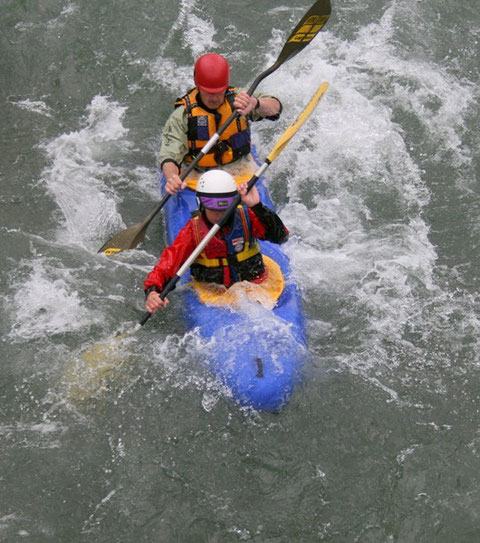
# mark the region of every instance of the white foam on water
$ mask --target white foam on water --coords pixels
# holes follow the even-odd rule
[[[82,534],[87,534],[93,532],[98,525],[102,522],[103,518],[107,515],[108,511],[107,506],[108,508],[109,503],[115,495],[118,489],[113,489],[105,496],[94,506],[94,510],[92,514],[84,522],[81,531]]]
[[[448,149],[459,165],[469,163],[472,151],[461,146],[464,117],[476,98],[470,83],[457,80],[442,67],[412,58],[404,58],[397,47],[392,19],[399,7],[393,2],[379,21],[362,28],[353,41],[344,41],[327,31],[322,33],[284,68],[271,75],[262,87],[281,97],[285,109],[281,120],[282,126],[287,126],[303,108],[323,80],[330,83],[329,90],[311,117],[271,167],[270,178],[287,178],[288,202],[280,213],[292,233],[287,248],[297,279],[304,288],[310,303],[321,303],[323,295],[357,300],[354,311],[366,318],[366,326],[360,334],[357,353],[344,356],[343,362],[353,370],[361,364],[358,354],[367,350],[382,337],[401,342],[405,325],[414,316],[418,317],[425,299],[441,298],[448,303],[434,277],[437,256],[423,213],[431,198],[423,173],[417,165],[402,128],[396,123],[395,109],[402,108],[416,117],[440,151]],[[255,125],[260,157],[272,148],[272,129],[264,124]],[[286,37],[273,35],[272,41],[272,63]],[[373,364],[389,363],[381,346],[369,360]],[[389,391],[395,401],[395,391]]]
[[[208,52],[217,50],[218,46],[214,38],[217,32],[213,22],[204,16],[202,4],[195,0],[181,0],[176,21],[172,25],[171,29],[163,41],[160,50],[160,54],[151,64],[144,77],[152,80],[170,91],[172,87],[181,91],[193,86],[193,61],[201,55]],[[177,33],[180,33],[184,48],[190,51],[192,56],[192,63],[186,66],[179,66],[164,52],[171,44]]]
[[[13,104],[22,109],[48,117],[52,117],[52,110],[44,101],[40,100],[36,100],[24,99],[25,100],[20,100],[12,102]]]
[[[79,9],[78,5],[72,2],[70,2],[64,7],[58,17],[54,18],[50,20],[46,23],[47,28],[51,30],[57,30],[60,26],[64,25],[71,16],[75,15]]]
[[[159,199],[159,190],[158,173],[154,168],[143,166],[137,166],[130,170],[129,174],[133,179],[133,183],[137,189],[139,189],[142,193],[151,197],[152,201],[155,201]]]
[[[423,123],[433,141],[445,143],[453,151],[458,164],[471,162],[471,153],[462,146],[461,135],[463,131],[465,115],[476,99],[476,85],[466,80],[458,80],[447,72],[446,67],[410,58],[405,58],[403,50],[397,47],[393,38],[395,30],[395,17],[405,11],[403,3],[393,2],[378,23],[372,23],[362,28],[355,43],[355,49],[360,48],[361,54],[357,50],[355,55],[357,67],[375,71],[375,77],[385,78],[388,91],[388,95],[381,97],[387,101],[397,103],[415,115],[416,119]],[[348,55],[349,59],[353,60],[352,56]]]
[[[196,58],[207,51],[209,49],[215,49],[217,45],[214,39],[216,32],[213,23],[202,18],[192,13],[188,17],[187,21],[188,25],[183,36],[184,45],[191,50],[193,57]]]
[[[11,341],[18,342],[25,342],[30,340],[79,330],[100,321],[100,317],[85,307],[77,289],[88,281],[82,275],[84,271],[66,268],[57,259],[42,257],[37,257],[29,261],[21,261],[17,269],[16,279],[12,282],[11,289],[14,293],[9,302],[15,320],[8,336]]]
[[[197,330],[190,330],[183,335],[169,334],[165,338],[157,339],[151,344],[146,346],[149,352],[149,358],[153,366],[153,371],[150,377],[154,384],[154,389],[169,394],[175,395],[184,390],[192,390],[199,393],[199,403],[205,411],[210,412],[217,404],[218,400],[229,396],[230,392],[220,385],[211,374],[206,371],[206,366],[198,362],[207,359],[212,342],[205,342],[200,336]]]
[[[79,9],[78,5],[70,1],[61,11],[58,16],[51,19],[45,22],[27,22],[21,21],[14,26],[17,31],[26,33],[32,30],[41,29],[42,33],[46,30],[52,32],[56,31],[67,23],[69,18],[77,13]]]
[[[190,49],[194,58],[205,52],[209,48],[213,48],[217,45],[213,39],[216,33],[215,27],[212,21],[205,18],[202,3],[197,0],[181,0],[178,13],[177,19],[173,25],[171,30],[164,43],[163,50],[169,44],[174,32],[181,30],[183,42],[186,48]]]
[[[95,96],[87,109],[87,116],[84,128],[67,134],[63,134],[43,145],[49,164],[42,173],[42,181],[63,213],[65,220],[64,228],[59,232],[59,236],[64,243],[75,244],[85,247],[95,247],[99,238],[104,238],[107,233],[120,231],[125,226],[116,208],[116,196],[110,186],[123,180],[127,175],[124,169],[114,162],[119,153],[128,149],[131,144],[126,138],[128,131],[121,123],[127,108],[103,96]]]
[[[66,431],[66,427],[56,422],[46,420],[42,422],[29,424],[23,423],[19,423],[7,425],[0,425],[0,435],[11,443],[15,443],[16,447],[36,449],[51,449],[60,447],[60,437]]]
[[[169,91],[179,89],[175,92],[181,93],[181,89],[191,88],[192,84],[193,74],[192,66],[178,66],[171,58],[160,56],[152,62],[144,76],[145,78],[153,81]],[[176,74],[173,81],[172,74]]]
[[[7,528],[10,524],[18,520],[18,518],[17,514],[13,513],[0,517],[0,531]]]

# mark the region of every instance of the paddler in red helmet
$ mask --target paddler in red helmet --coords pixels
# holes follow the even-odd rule
[[[197,164],[196,169],[202,171],[220,167],[229,171],[236,177],[236,172],[242,173],[242,162],[251,161],[251,139],[249,122],[264,119],[277,120],[282,110],[281,102],[275,97],[260,93],[254,93],[251,97],[243,90],[230,86],[230,68],[226,59],[221,55],[214,53],[208,53],[198,58],[194,68],[194,77],[195,87],[175,101],[175,109],[167,121],[163,131],[161,148],[157,161],[166,180],[166,191],[170,194],[174,194],[186,186],[186,182],[182,182],[179,176],[183,165],[188,165],[236,108],[240,115],[223,133],[217,143]]]

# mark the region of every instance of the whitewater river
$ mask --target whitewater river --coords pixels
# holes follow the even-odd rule
[[[310,120],[269,169],[267,176],[272,197],[291,234],[287,249],[302,295],[308,326],[309,354],[302,384],[280,414],[247,412],[230,402],[203,365],[205,344],[183,325],[181,293],[172,293],[170,306],[119,347],[112,338],[139,320],[144,302],[142,282],[164,246],[164,225],[160,215],[149,228],[146,242],[137,250],[109,259],[96,251],[114,233],[143,219],[159,200],[155,158],[174,99],[192,86],[192,66],[197,56],[211,50],[228,56],[235,85],[247,86],[276,59],[289,33],[311,5],[309,1],[100,0],[0,1],[0,236],[1,332],[0,355],[0,541],[10,543],[251,542],[260,543],[467,543],[480,541],[479,176],[479,64],[480,18],[477,0],[334,0],[331,21],[309,46],[262,82],[258,90],[274,93],[285,105],[281,121],[254,124],[254,143],[262,160],[323,80],[331,86]],[[106,342],[118,352],[118,365],[103,368],[83,354]]]

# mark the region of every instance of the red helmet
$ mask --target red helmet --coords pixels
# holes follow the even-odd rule
[[[194,80],[197,87],[201,90],[213,94],[225,91],[229,84],[229,76],[230,68],[226,59],[221,55],[214,53],[208,53],[198,58],[194,67]]]

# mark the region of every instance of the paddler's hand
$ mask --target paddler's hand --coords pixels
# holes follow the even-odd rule
[[[187,184],[186,182],[181,180],[178,174],[174,174],[167,178],[166,177],[166,182],[165,189],[167,193],[171,195],[175,195],[179,190],[186,188]]]
[[[244,91],[240,91],[235,97],[233,104],[238,111],[241,115],[245,116],[253,110],[259,101],[256,97],[250,96]]]
[[[169,301],[167,297],[163,301],[160,297],[159,292],[153,291],[149,293],[149,294],[146,300],[145,307],[146,311],[153,314],[159,309],[163,308],[169,305]]]
[[[162,172],[166,182],[165,188],[167,193],[171,195],[176,194],[180,190],[186,187],[186,182],[182,182],[179,175],[180,173],[179,168],[175,162],[169,161],[163,164],[162,168]]]
[[[256,187],[254,185],[251,190],[247,194],[248,182],[243,182],[237,187],[239,192],[241,196],[242,201],[248,208],[252,207],[260,202],[260,196]]]

